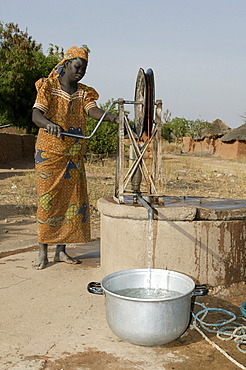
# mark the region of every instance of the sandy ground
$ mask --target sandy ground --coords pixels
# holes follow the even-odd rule
[[[126,370],[140,369],[145,370],[186,370],[190,369],[211,370],[233,370],[239,368],[203,338],[200,333],[190,327],[181,337],[169,344],[157,347],[141,347],[123,341],[116,337],[107,325],[105,314],[105,297],[91,294],[87,290],[88,283],[92,281],[100,282],[103,277],[100,270],[100,231],[97,227],[92,230],[93,241],[89,243],[69,246],[70,255],[81,258],[82,263],[77,265],[68,265],[64,263],[53,263],[54,248],[50,248],[49,253],[50,262],[46,269],[38,271],[31,267],[37,256],[36,226],[34,217],[10,216],[6,214],[0,218],[0,357],[0,370],[26,370],[30,369],[65,370],[95,369]],[[207,296],[196,298],[196,302],[201,302],[210,307],[224,308],[236,314],[238,321],[246,325],[240,313],[240,305],[246,298],[246,287],[243,282],[233,286],[211,290]],[[210,340],[218,345],[246,369],[246,355],[238,350],[235,341],[222,341],[213,334],[204,332]]]

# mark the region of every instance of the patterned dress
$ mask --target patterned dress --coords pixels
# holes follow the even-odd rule
[[[64,136],[60,139],[47,133],[41,128],[38,135],[36,146],[36,159],[35,157],[37,191],[39,199],[37,213],[38,235],[38,241],[41,243],[73,243],[90,241],[90,220],[86,178],[83,157],[86,151],[86,144],[84,140]],[[85,135],[86,122],[85,115],[91,107],[96,106],[95,100],[98,99],[98,94],[94,89],[78,82],[78,90],[71,95],[61,89],[59,79],[57,78],[48,78],[38,81],[38,91],[34,107],[42,111],[47,119],[60,126],[65,131],[77,133]]]

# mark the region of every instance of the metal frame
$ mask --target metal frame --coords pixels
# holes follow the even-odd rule
[[[134,102],[124,101],[124,99],[118,99],[119,120],[118,151],[116,169],[116,175],[114,199],[120,203],[125,203],[126,197],[130,195],[142,194],[143,195],[157,197],[163,195],[162,174],[162,161],[161,138],[161,121],[162,101],[158,99],[155,103],[155,117],[151,134],[146,139],[143,143],[140,138],[136,138],[134,133],[131,128],[127,117],[124,112],[124,103],[141,104],[141,102]],[[130,143],[133,147],[135,155],[135,159],[128,169],[126,169],[125,160],[125,141],[124,134],[126,128]],[[129,184],[133,175],[138,167],[141,172],[143,181],[141,184],[141,189],[137,192],[129,189]]]

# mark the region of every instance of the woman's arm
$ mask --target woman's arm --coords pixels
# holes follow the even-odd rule
[[[88,114],[90,117],[99,121],[103,114],[104,114],[104,110],[98,107],[93,107],[89,109]],[[104,116],[104,121],[108,121],[116,123],[119,123],[119,118],[117,114],[115,114],[107,113],[105,117]]]
[[[32,120],[36,125],[37,127],[41,128],[45,128],[48,133],[55,136],[59,138],[61,137],[61,134],[60,134],[62,130],[61,127],[53,123],[47,119],[43,116],[44,113],[40,110],[38,108],[34,108],[33,111],[32,116]]]

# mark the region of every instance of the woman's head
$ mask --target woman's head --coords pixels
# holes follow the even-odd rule
[[[65,54],[63,59],[59,62],[49,75],[49,77],[55,77],[64,75],[66,69],[71,67],[75,67],[78,68],[78,64],[83,64],[82,68],[84,69],[83,75],[80,79],[84,76],[86,69],[88,61],[88,56],[89,50],[87,46],[83,44],[83,46],[79,48],[75,46],[72,47],[67,50]]]
[[[68,77],[71,81],[78,82],[83,78],[86,72],[87,64],[87,60],[86,60],[82,58],[79,57],[75,58],[66,60],[64,64],[65,68],[65,72]]]

